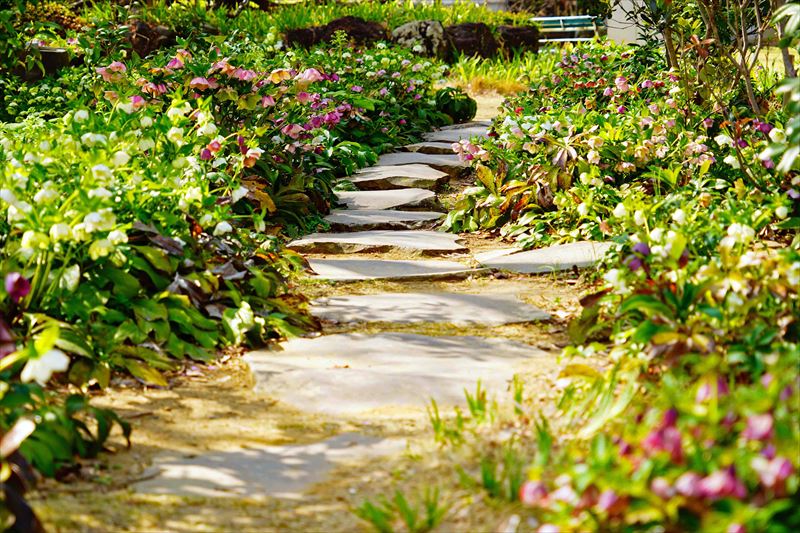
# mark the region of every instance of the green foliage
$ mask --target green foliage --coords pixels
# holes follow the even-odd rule
[[[477,111],[477,102],[461,90],[456,88],[448,87],[439,90],[435,96],[436,106],[439,111],[446,114],[451,118],[453,123],[462,123],[467,122],[473,119]]]

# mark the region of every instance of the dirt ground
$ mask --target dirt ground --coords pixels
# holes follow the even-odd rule
[[[253,391],[253,380],[246,366],[234,353],[209,366],[198,365],[171,377],[167,388],[148,388],[129,381],[94,398],[95,405],[113,408],[134,426],[132,447],[128,450],[119,434],[112,439],[109,452],[96,460],[83,462],[81,470],[63,483],[45,479],[30,501],[50,532],[163,531],[352,531],[368,529],[351,511],[366,499],[395,492],[396,488],[414,490],[422,485],[443,486],[443,500],[451,508],[443,530],[471,531],[502,528],[505,517],[473,495],[460,490],[452,466],[438,461],[425,412],[388,412],[383,416],[337,418],[301,412]],[[336,469],[328,480],[313,487],[302,500],[176,497],[136,494],[129,485],[146,477],[154,456],[166,450],[189,454],[236,449],[249,446],[316,442],[337,434],[356,431],[373,436],[407,438],[410,444],[405,454],[368,460]],[[571,274],[532,277],[492,274],[450,281],[376,282],[337,283],[303,282],[300,288],[310,297],[387,292],[442,291],[489,294],[509,292],[551,314],[552,321],[491,327],[460,327],[449,324],[325,324],[325,333],[402,331],[433,335],[469,335],[510,338],[552,354],[552,359],[532,358],[521,374],[528,390],[535,391],[537,403],[551,404],[561,348],[567,344],[566,324],[579,310],[578,298],[586,283]],[[507,246],[485,235],[469,235],[464,239],[473,252]],[[503,97],[480,97],[478,118],[491,118]],[[491,391],[499,397],[507,391]]]

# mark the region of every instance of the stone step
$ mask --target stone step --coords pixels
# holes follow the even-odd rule
[[[528,345],[508,340],[477,337],[433,337],[413,334],[381,333],[376,335],[356,334],[340,334],[307,339],[294,339],[282,344],[282,351],[253,351],[243,357],[255,375],[257,389],[298,409],[334,415],[351,415],[383,408],[424,408],[433,397],[440,406],[460,405],[464,403],[464,390],[474,391],[478,380],[493,394],[500,398],[522,361],[537,357],[548,357],[547,353]]]
[[[471,128],[482,128],[487,129],[491,126],[492,122],[491,120],[476,120],[472,121],[440,127],[439,130],[440,131],[461,130]]]
[[[479,325],[494,326],[515,323],[548,320],[550,316],[540,309],[521,301],[514,294],[498,294],[488,295],[439,292],[435,293],[389,293],[370,295],[326,297],[313,301],[311,311],[315,317],[340,323],[351,322],[388,322],[401,324],[433,322],[460,325]]]
[[[360,190],[385,190],[409,188],[435,189],[449,179],[449,175],[427,165],[419,164],[376,166],[361,170],[347,178]]]
[[[436,196],[431,190],[416,189],[404,189],[380,191],[344,191],[336,193],[337,200],[351,210],[416,209],[439,211],[441,207]]]
[[[410,254],[425,255],[437,255],[445,253],[462,252],[467,250],[458,236],[441,232],[422,230],[373,230],[345,233],[314,233],[291,242],[287,246],[291,249],[303,253],[325,253],[329,254],[371,252],[377,253],[401,250]]]
[[[448,154],[431,154],[408,152],[395,152],[380,156],[377,165],[400,165],[419,164],[426,165],[447,173],[453,176],[460,174],[464,169],[468,168],[468,164],[460,159],[454,153]]]
[[[454,152],[452,147],[453,143],[449,142],[420,142],[402,147],[403,150],[409,152],[414,152],[426,154],[453,154]]]
[[[368,259],[308,259],[309,265],[315,274],[312,279],[348,282],[367,280],[389,280],[406,281],[463,278],[470,276],[488,273],[490,269],[473,269],[461,263],[450,261],[422,260],[390,260]]]
[[[333,231],[401,230],[419,229],[431,227],[444,217],[444,213],[427,211],[370,210],[333,210],[324,220],[328,222]]]
[[[474,137],[483,138],[488,138],[488,128],[481,126],[470,127],[443,129],[433,132],[427,133],[423,135],[424,140],[430,142],[446,142],[453,143],[462,140],[469,140]]]
[[[568,270],[574,267],[581,268],[588,268],[596,265],[608,250],[612,247],[612,243],[604,242],[583,241],[553,246],[524,252],[514,248],[481,253],[476,255],[475,259],[482,265],[489,268],[509,271],[526,274],[537,274]]]
[[[152,466],[145,470],[143,477],[150,478],[131,486],[136,493],[192,497],[228,497],[300,499],[313,484],[323,481],[334,468],[346,464],[360,462],[366,457],[379,457],[402,452],[407,444],[407,440],[398,438],[386,439],[354,433],[344,433],[316,443],[278,446],[253,446],[231,450],[211,451],[197,455],[165,452],[155,456]]]

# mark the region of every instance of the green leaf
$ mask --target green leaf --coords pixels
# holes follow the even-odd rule
[[[133,359],[123,359],[122,363],[129,372],[134,376],[149,384],[158,386],[167,387],[168,383],[165,379],[159,372],[148,365]]]

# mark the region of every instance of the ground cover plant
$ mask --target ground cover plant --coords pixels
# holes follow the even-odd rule
[[[737,39],[704,39],[683,32],[684,43],[675,43],[669,69],[665,53],[656,46],[622,47],[599,43],[566,48],[557,62],[542,60],[531,74],[531,90],[507,101],[488,141],[461,141],[452,148],[475,168],[476,180],[445,222],[452,231],[491,231],[526,248],[579,240],[610,240],[616,244],[598,275],[593,291],[582,298],[583,314],[569,326],[573,344],[564,350],[557,410],[544,414],[518,381],[513,388],[512,412],[501,411],[484,389],[467,395],[468,412],[447,419],[433,404],[430,413],[442,460],[454,463],[453,484],[505,509],[510,530],[561,531],[615,530],[794,531],[800,524],[798,504],[800,428],[800,237],[800,179],[797,144],[798,84],[792,70],[773,72],[754,64],[746,84],[738,54],[727,47],[743,46]],[[800,12],[794,4],[776,12],[744,2],[731,7],[730,17],[764,17],[786,35],[780,46],[797,50]],[[378,516],[373,502],[359,511],[369,522],[401,522],[405,515],[388,507]],[[701,36],[708,21],[698,14],[691,27]],[[710,8],[705,2],[691,3],[698,13]]]
[[[30,479],[28,465],[48,477],[68,472],[74,459],[99,454],[114,425],[128,437],[132,428],[112,412],[90,406],[87,392],[105,389],[120,372],[151,386],[167,386],[169,375],[191,361],[208,362],[222,350],[242,345],[256,346],[316,328],[292,279],[304,266],[301,257],[283,248],[284,238],[314,227],[331,206],[333,181],[377,160],[378,154],[395,145],[417,141],[419,133],[454,120],[439,109],[464,100],[452,91],[436,95],[442,68],[407,51],[380,43],[373,48],[354,48],[343,35],[328,47],[307,51],[283,51],[276,37],[233,32],[229,37],[201,35],[139,58],[123,35],[99,26],[48,33],[49,43],[67,46],[75,64],[36,82],[21,83],[15,55],[1,74],[0,137],[0,301],[0,432],[3,436],[3,483],[7,508],[21,521],[26,513],[21,495]],[[16,27],[16,40],[29,38],[29,23]]]

